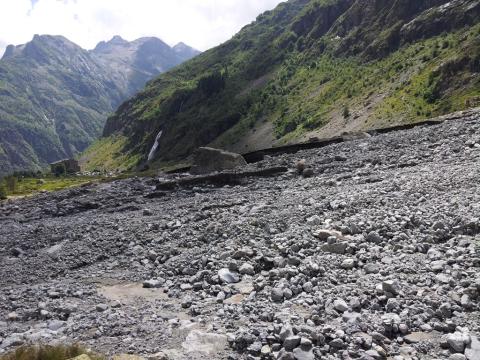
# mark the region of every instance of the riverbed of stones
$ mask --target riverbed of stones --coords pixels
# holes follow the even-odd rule
[[[287,165],[291,171],[269,178],[249,178],[236,185],[185,187],[170,191],[157,191],[156,183],[183,175],[161,175],[161,179],[136,178],[97,184],[5,202],[0,207],[0,354],[29,343],[79,343],[107,354],[135,354],[147,359],[460,359],[479,360],[480,352],[480,113],[472,111],[435,125],[370,136],[322,148],[269,157],[247,167],[253,169]]]

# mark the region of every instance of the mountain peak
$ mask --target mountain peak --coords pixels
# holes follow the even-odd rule
[[[201,53],[201,52],[189,46],[182,42],[180,42],[173,46],[172,48],[179,57],[183,59],[188,59],[193,57],[196,56]]]
[[[198,54],[196,51],[186,46],[178,50],[171,48],[167,43],[156,37],[143,37],[130,41],[125,40],[119,36],[115,36],[108,42],[102,41],[90,52],[98,60],[103,63],[107,63],[109,67],[113,67],[124,77],[127,73],[132,79],[130,92],[132,93],[143,87],[147,81],[151,79],[155,76],[172,68],[182,62]]]
[[[79,46],[69,40],[61,35],[43,35],[35,34],[32,39],[32,40],[24,44],[16,45],[8,45],[2,58],[2,60],[19,56],[23,56],[40,61],[48,61],[54,53],[57,54],[69,52],[77,52],[83,50]],[[47,54],[45,49],[49,49]]]
[[[96,46],[94,50],[94,52],[98,52],[96,51],[102,52],[111,49],[112,47],[119,46],[125,46],[129,44],[129,42],[118,35],[114,35],[109,41],[100,41]]]
[[[157,37],[153,37],[151,36],[149,37],[142,37],[135,40],[134,42],[144,42],[151,41],[160,42],[164,43],[164,41]]]
[[[4,59],[9,58],[14,56],[15,54],[16,47],[13,45],[11,44],[6,47],[3,57],[0,59]]]
[[[179,48],[183,48],[188,47],[184,42],[180,42],[173,46],[174,49]]]
[[[171,47],[162,40],[160,38],[154,37],[141,37],[131,42],[132,45],[137,46],[152,46],[154,47],[161,48],[165,51],[167,51],[171,50]]]
[[[124,39],[121,36],[117,35],[116,35],[112,37],[112,39],[107,43],[116,44],[128,44],[128,41]]]
[[[70,43],[72,44],[72,42],[65,37],[61,35],[50,35],[42,34],[44,35],[35,34],[32,39],[31,42],[38,42],[43,41],[41,42],[55,41],[59,42]]]
[[[183,42],[180,42],[178,43],[172,47],[175,50],[181,51],[184,50],[191,50],[198,51],[199,53],[201,52],[188,45]]]

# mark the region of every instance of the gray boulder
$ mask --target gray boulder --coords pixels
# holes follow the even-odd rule
[[[335,309],[336,310],[340,312],[344,312],[348,310],[348,306],[346,302],[342,299],[336,299],[333,304]]]
[[[190,173],[195,175],[206,174],[218,171],[228,170],[243,166],[247,164],[242,155],[218,149],[206,147],[201,147],[195,152],[192,166]]]
[[[335,243],[330,243],[322,245],[321,249],[325,252],[327,252],[337,254],[345,254],[348,244],[345,242],[333,242]]]
[[[455,333],[446,335],[446,339],[447,343],[450,349],[456,353],[463,353],[467,345],[471,343],[471,338],[467,335],[459,332],[455,332]]]
[[[471,338],[471,342],[467,349],[465,351],[465,355],[468,360],[480,359],[480,341],[477,337],[473,336]]]
[[[285,350],[290,351],[291,351],[300,345],[301,339],[299,336],[290,336],[284,340],[283,347],[284,345]]]

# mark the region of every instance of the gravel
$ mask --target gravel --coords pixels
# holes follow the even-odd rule
[[[256,169],[287,165],[292,171],[269,178],[249,178],[236,185],[181,188],[161,194],[154,188],[158,180],[135,178],[92,185],[5,202],[0,209],[0,354],[27,343],[78,342],[108,354],[126,353],[170,359],[429,359],[478,359],[480,327],[480,190],[480,112],[472,111],[432,126],[423,126],[330,145],[326,147],[269,157],[246,168]],[[302,158],[307,174],[300,175],[295,166]],[[184,175],[161,175],[165,180]]]

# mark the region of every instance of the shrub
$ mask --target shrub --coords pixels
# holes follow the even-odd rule
[[[423,96],[426,102],[430,104],[432,104],[436,102],[436,101],[440,99],[440,93],[437,87],[435,86],[434,86],[427,89],[426,90]]]
[[[280,36],[276,42],[277,42],[277,46],[281,49],[286,49],[293,50],[294,43],[297,41],[297,35],[292,31],[288,31],[286,32],[285,32]]]
[[[0,181],[0,200],[4,200],[7,199],[7,189],[4,182],[2,181]]]
[[[61,163],[56,165],[55,166],[53,169],[53,174],[57,177],[63,176],[66,175],[67,171],[66,170],[65,164]]]
[[[225,88],[225,77],[219,70],[213,73],[203,77],[199,80],[198,84],[198,88],[205,94],[209,96],[220,91]]]
[[[10,193],[14,193],[16,191],[17,187],[18,178],[16,176],[12,175],[5,177],[5,182],[7,189]]]
[[[305,39],[304,37],[300,37],[300,39],[299,37],[296,43],[296,49],[300,52],[304,50],[305,48]]]
[[[350,117],[350,111],[347,105],[345,105],[343,109],[343,117],[346,119]]]
[[[480,72],[480,55],[477,54],[475,58],[470,59],[470,63],[469,64],[471,73],[472,72]]]

